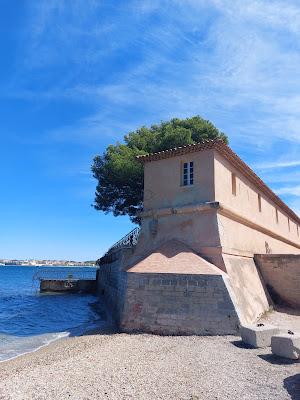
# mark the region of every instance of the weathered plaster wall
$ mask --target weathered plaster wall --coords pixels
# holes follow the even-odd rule
[[[235,220],[233,216],[221,215],[222,211],[218,213],[218,220],[220,237],[220,241],[223,253],[243,256],[252,257],[257,253],[260,254],[273,253],[300,254],[300,249],[285,241],[286,237],[281,237],[281,239],[276,235],[271,232],[252,225],[246,221],[242,220]]]
[[[291,218],[272,201],[269,199],[238,170],[233,167],[221,154],[215,151],[215,163],[214,167],[215,175],[215,194],[216,200],[220,202],[221,206],[231,210],[245,220],[247,220],[278,235],[283,237],[288,240],[295,243],[298,247],[294,247],[293,252],[300,254],[300,228],[295,221]],[[256,235],[253,238],[246,234],[242,243],[240,243],[238,248],[242,250],[248,243],[249,237],[253,244],[252,247],[255,253],[260,253],[261,241],[258,236],[255,243]],[[232,192],[232,172],[236,177],[236,196]],[[291,247],[283,244],[282,248],[286,248],[286,251],[282,250],[284,252],[291,252]],[[260,194],[261,200],[261,212],[259,209],[258,194]],[[231,232],[230,238],[235,239],[235,235]],[[255,252],[255,246],[259,248]],[[281,251],[276,249],[274,247],[274,251]],[[276,216],[277,209],[278,221]],[[249,235],[253,235],[252,231]]]
[[[289,305],[300,309],[300,255],[281,255],[272,254],[270,255],[255,255],[255,261],[268,288],[271,295],[275,295],[272,300],[282,300]]]
[[[217,210],[212,206],[204,206],[206,210],[171,214],[158,216],[154,209],[152,216],[143,217],[142,224],[141,234],[132,259],[132,264],[158,247],[163,243],[172,239],[176,239],[183,242],[194,250],[199,254],[222,269],[223,267],[221,253],[221,249],[217,216]],[[154,232],[151,225],[155,222],[155,230]]]
[[[232,290],[234,302],[239,312],[241,323],[244,324],[252,323],[258,319],[263,313],[269,309],[270,305],[263,281],[252,258],[227,255],[223,254],[223,257]]]
[[[222,247],[224,253],[253,257],[253,254],[270,252],[300,254],[300,228],[295,221],[262,193],[237,169],[215,150],[208,150],[145,163],[145,195],[144,200],[146,217],[143,217],[142,230],[142,236],[137,253],[142,254],[151,250],[156,247],[164,240],[175,238],[183,241],[222,269],[216,250]],[[180,185],[182,163],[187,161],[194,161],[194,185],[186,187]],[[186,210],[190,207],[196,207],[207,202],[219,202],[218,221],[215,213],[210,213],[206,210],[199,210],[193,213]],[[236,177],[236,194],[232,194],[232,172]],[[155,220],[157,225],[157,235],[152,235],[150,225]],[[164,211],[169,209],[174,210],[175,215],[167,215]],[[258,193],[261,197],[261,212],[258,203]]]
[[[200,153],[194,153],[187,155],[180,156],[148,163],[145,164],[144,171],[144,206],[145,210],[167,207],[174,207],[182,205],[210,201],[214,201],[214,154],[213,150],[207,150]],[[184,162],[189,162],[194,161],[194,184],[191,186],[181,186],[181,178],[182,166]]]

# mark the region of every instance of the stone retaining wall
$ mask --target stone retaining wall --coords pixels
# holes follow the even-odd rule
[[[97,277],[97,293],[103,296],[121,330],[128,332],[138,331],[161,334],[182,334],[213,335],[236,334],[240,322],[230,296],[228,278],[225,274],[215,275],[198,274],[194,275],[190,274],[140,273],[127,272],[122,270],[125,254],[121,252],[113,263],[101,265]]]
[[[264,255],[255,255],[255,261],[260,271],[269,292],[274,302],[282,302],[288,305],[296,308],[300,308],[300,255],[285,255],[268,254]]]
[[[124,304],[124,299],[127,286],[127,275],[126,271],[122,271],[127,258],[132,254],[132,250],[128,249],[121,249],[115,252],[113,259],[115,260],[113,262],[101,265],[97,273],[97,294],[103,297],[108,306],[113,313],[113,317],[117,323],[119,323],[121,314]]]
[[[167,335],[181,334],[194,335],[216,335],[235,334],[238,328],[239,320],[227,288],[226,275],[200,275],[170,274],[128,273],[126,296],[120,326],[123,331],[139,331]]]

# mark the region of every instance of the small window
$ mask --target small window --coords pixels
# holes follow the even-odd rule
[[[262,195],[258,194],[258,206],[259,212],[262,212],[262,209],[261,196]]]
[[[233,172],[231,177],[232,179],[232,193],[235,197],[237,193],[236,177],[236,176]]]
[[[290,218],[288,216],[288,229],[290,232]]]
[[[276,213],[276,221],[278,225],[279,222],[279,218],[278,211],[277,207],[275,211]]]
[[[183,164],[182,181],[182,185],[185,186],[193,185],[194,181],[194,167],[193,162],[186,162],[184,163]]]
[[[297,223],[297,236],[299,236],[299,227]]]

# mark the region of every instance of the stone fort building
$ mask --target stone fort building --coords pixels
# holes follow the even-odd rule
[[[294,307],[300,307],[300,218],[221,140],[213,140],[138,157],[139,161],[144,164],[144,209],[141,215],[141,228],[135,230],[109,250],[99,261],[100,267],[97,278],[98,291],[102,294],[113,311],[120,328],[125,331],[139,331],[166,334],[230,334],[236,332],[240,324],[255,322],[271,306],[273,296]]]

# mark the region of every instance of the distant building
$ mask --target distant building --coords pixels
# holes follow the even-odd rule
[[[252,322],[270,307],[267,293],[254,261],[254,254],[300,254],[300,218],[220,139],[138,157],[144,165],[144,208],[139,238],[133,251],[123,248],[112,249],[103,259],[99,274],[99,288],[104,291],[118,312],[120,326],[127,330],[140,330],[164,333],[233,333],[239,323]],[[181,289],[186,286],[186,293]]]

